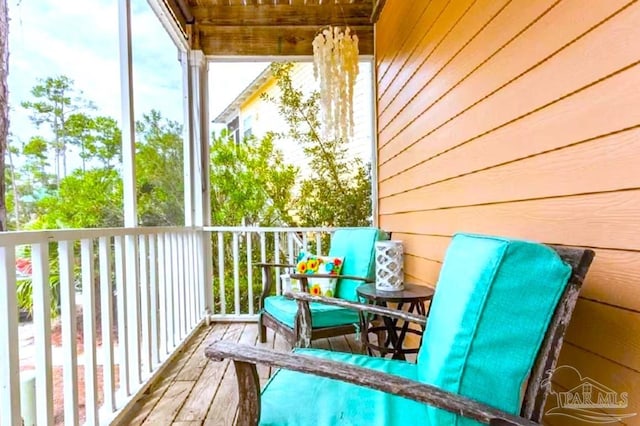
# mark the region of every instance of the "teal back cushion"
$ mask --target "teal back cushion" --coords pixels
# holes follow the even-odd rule
[[[338,229],[332,236],[329,256],[344,257],[344,263],[341,272],[342,275],[372,278],[373,280],[375,272],[375,242],[386,238],[386,233],[376,228],[351,228],[347,229]],[[336,296],[339,298],[353,301],[357,301],[356,288],[364,283],[362,281],[342,279],[338,281],[336,292]]]
[[[521,406],[521,391],[531,369],[552,315],[571,274],[571,270],[550,247],[531,242],[495,237],[465,234],[456,234],[453,239],[445,256],[418,358],[419,380],[485,403],[513,414],[518,414]],[[476,423],[439,409],[429,408],[429,424],[471,425]]]

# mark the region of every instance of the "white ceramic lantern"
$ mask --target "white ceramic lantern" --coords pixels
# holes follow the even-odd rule
[[[291,278],[289,274],[282,274],[280,275],[281,285],[281,289],[283,294],[288,292],[292,292],[292,282]]]
[[[404,289],[403,250],[403,246],[402,241],[379,241],[375,243],[376,267],[376,289],[384,291],[400,291]]]

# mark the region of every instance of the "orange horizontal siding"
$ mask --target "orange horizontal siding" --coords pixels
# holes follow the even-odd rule
[[[640,251],[598,249],[596,257],[586,278],[581,295],[583,298],[636,312],[640,312]]]
[[[375,63],[380,73],[383,74],[392,61],[395,53],[403,43],[402,35],[407,36],[408,32],[400,31],[401,28],[408,29],[404,24],[407,17],[414,18],[414,14],[410,13],[410,8],[414,2],[402,2],[379,17],[378,25],[389,27],[398,28],[399,30],[383,38],[379,38],[376,44],[376,54]]]
[[[640,56],[640,44],[630,42],[622,43],[630,48],[616,47],[619,39],[617,28],[625,28],[637,20],[640,13],[635,9],[626,9],[617,15],[619,19],[629,16],[623,24],[612,18],[599,28],[606,27],[606,32],[592,30],[586,35],[550,58],[516,79],[500,84],[495,84],[495,79],[505,74],[497,72],[509,66],[506,62],[490,72],[483,72],[483,67],[477,70],[478,75],[482,73],[482,79],[468,78],[434,106],[429,108],[418,105],[404,111],[396,120],[405,120],[409,122],[399,133],[391,134],[382,130],[380,134],[381,141],[380,158],[382,179],[394,174],[394,167],[386,164],[401,155],[400,164],[408,156],[412,156],[412,162],[424,160],[447,149],[509,125],[513,122],[595,86],[604,87],[612,83],[605,80],[635,79],[640,71],[636,65]],[[530,51],[530,45],[523,45],[518,51]],[[429,149],[420,151],[420,147],[425,144],[418,142],[425,142]],[[632,32],[639,37],[637,27]],[[419,120],[414,117],[419,110]]]
[[[556,244],[608,248],[623,250],[636,250],[640,245],[640,227],[637,222],[640,215],[640,188],[635,190],[524,201],[421,211],[384,215],[380,215],[380,223],[383,229],[394,232],[417,233],[436,235],[452,235],[457,232],[463,231],[489,234],[498,233],[506,236],[527,238]]]
[[[388,98],[395,97],[398,91],[395,87],[402,87],[415,73],[419,65],[428,59],[450,29],[446,22],[450,20],[461,20],[474,1],[468,0],[455,1],[457,2],[439,1],[434,1],[427,8],[423,8],[422,19],[418,24],[420,31],[415,31],[405,43],[397,60],[391,63],[387,71],[380,76],[379,87],[381,111],[381,118],[384,117],[384,113],[387,108]],[[419,6],[419,1],[413,3]]]
[[[451,234],[462,231],[520,237],[549,243],[595,248],[597,255],[585,282],[561,355],[560,364],[574,365],[581,373],[620,392],[629,392],[629,412],[640,412],[640,184],[640,95],[640,3],[629,0],[499,0],[406,2],[402,0],[388,0],[376,28],[377,37],[379,225],[405,243],[407,281],[435,284]],[[560,376],[553,379],[560,391],[572,386],[571,380]],[[544,422],[555,425],[571,423],[550,415]],[[623,420],[623,424],[640,424],[640,416]]]
[[[427,13],[425,18],[430,18],[439,24],[432,27],[420,33],[422,37],[420,44],[416,46],[389,85],[381,80],[380,112],[381,130],[385,129],[387,124],[407,105],[406,99],[413,99],[414,95],[420,94],[420,89],[425,86],[442,71],[445,66],[454,69],[456,65],[451,63],[458,59],[458,55],[497,16],[501,15],[502,9],[510,3],[505,0],[483,0],[476,2],[455,2],[456,8],[447,8],[445,13],[438,15],[434,13]],[[454,26],[449,26],[447,21],[458,18]],[[465,69],[465,65],[474,63],[467,58],[467,62],[458,69]],[[446,81],[452,81],[454,74],[447,74]],[[478,51],[474,51],[470,56],[478,57]],[[444,84],[439,88],[445,88]]]
[[[414,97],[388,127],[381,129],[381,164],[424,137],[446,124],[460,126],[450,121],[462,114],[479,116],[484,125],[472,137],[521,115],[532,111],[579,89],[636,61],[637,45],[626,43],[629,48],[616,48],[618,36],[617,27],[627,25],[617,20],[631,14],[630,25],[636,18],[636,9],[619,9],[621,1],[597,2],[591,10],[595,15],[585,15],[563,26],[562,17],[552,13],[555,9],[550,10],[533,25],[503,46],[487,61],[467,75],[457,85],[455,80],[445,85],[448,69],[440,73],[441,78],[433,80],[418,93],[413,92]],[[576,0],[572,13],[585,9],[582,1]],[[616,15],[603,17],[594,13],[602,9]],[[575,62],[575,56],[583,59]],[[497,110],[496,105],[503,105]]]
[[[499,166],[447,179],[436,183],[430,184],[387,197],[381,195],[380,206],[380,214],[387,214],[406,211],[408,205],[411,210],[425,210],[512,201],[564,196],[587,193],[606,192],[640,187],[640,175],[636,166],[640,163],[640,126],[630,131],[623,132],[534,156]],[[393,183],[401,180],[402,174],[391,181],[387,188],[393,188]],[[455,176],[458,172],[455,166],[450,166],[450,172]],[[584,179],[589,176],[599,176],[597,180]]]
[[[640,107],[640,100],[634,91],[635,79],[640,73],[639,67],[633,69],[596,84],[570,97],[566,98],[490,132],[475,137],[467,141],[459,141],[453,134],[449,137],[435,135],[429,139],[429,144],[420,143],[380,167],[380,194],[384,196],[431,183],[564,147],[595,139],[639,126],[636,110]],[[389,181],[396,176],[400,179],[394,183]],[[600,102],[588,102],[597,98]],[[492,152],[491,156],[483,155],[487,152]]]
[[[384,44],[379,47],[381,52],[385,52],[385,55],[381,55],[376,58],[380,61],[379,70],[380,79],[392,78],[396,72],[396,68],[403,59],[397,56],[405,51],[398,49],[398,47],[413,43],[413,39],[407,40],[408,37],[412,37],[421,32],[414,31],[415,27],[424,28],[425,22],[420,19],[422,16],[426,16],[433,21],[432,14],[427,12],[433,11],[436,8],[442,9],[446,2],[445,0],[433,0],[426,6],[420,2],[407,2],[403,3],[396,17],[398,21],[392,25],[398,28],[398,31],[386,37],[390,42],[389,46],[385,49]]]

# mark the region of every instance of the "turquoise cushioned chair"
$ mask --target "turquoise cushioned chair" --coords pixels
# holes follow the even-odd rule
[[[336,298],[351,301],[357,301],[356,287],[364,283],[373,280],[375,269],[375,242],[386,237],[385,233],[376,228],[344,228],[335,231],[331,239],[330,248],[328,256],[342,257],[344,261],[336,289]],[[260,342],[264,342],[266,338],[266,327],[272,328],[277,332],[283,334],[292,346],[301,341],[299,334],[299,307],[297,302],[282,296],[270,295],[272,285],[270,269],[274,264],[259,264],[265,269],[266,283],[260,301],[261,310],[259,315]],[[331,305],[316,303],[308,303],[312,321],[311,339],[323,338],[354,333],[359,320],[358,311]],[[294,265],[278,265],[282,266],[296,266]]]
[[[239,365],[260,360],[285,368],[275,373],[263,390],[257,412],[248,406],[239,418],[246,424],[275,425],[431,425],[436,426],[477,424],[477,420],[494,424],[535,424],[518,416],[540,421],[547,391],[541,383],[546,370],[554,368],[566,325],[571,315],[580,286],[593,257],[593,251],[581,249],[555,249],[532,242],[496,237],[457,233],[452,239],[440,275],[416,364],[361,355],[340,354],[316,349],[296,349],[294,354],[269,354],[256,348],[244,347],[225,342],[215,343],[205,351],[210,358],[230,357]],[[389,315],[401,318],[403,314],[389,310]],[[246,399],[252,391],[240,388]],[[295,297],[314,299],[307,294]],[[469,419],[452,412],[465,414]]]

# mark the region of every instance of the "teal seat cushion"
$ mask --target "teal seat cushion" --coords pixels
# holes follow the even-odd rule
[[[333,426],[337,425],[354,426],[407,426],[427,423],[427,405],[410,400],[327,378],[285,370],[278,370],[262,391],[260,426]],[[401,361],[313,349],[296,349],[297,353],[306,354],[360,366],[416,380],[417,376],[417,365]]]
[[[375,272],[375,242],[386,238],[386,233],[376,228],[349,228],[337,230],[332,237],[330,250],[328,256],[343,257],[344,261],[341,272],[342,275],[362,277],[373,279]],[[337,283],[336,297],[347,300],[354,301],[358,301],[356,290],[357,287],[363,284],[363,281],[342,279]]]
[[[353,310],[317,303],[310,303],[310,308],[312,316],[312,324],[314,328],[336,326],[350,324],[357,324],[359,320],[358,312]],[[298,307],[297,303],[293,300],[288,299],[283,296],[271,296],[264,299],[264,310],[281,322],[293,328]]]
[[[447,251],[431,306],[427,326],[418,358],[419,380],[485,403],[517,415],[521,405],[521,391],[532,366],[555,308],[570,276],[571,270],[552,249],[538,243],[494,237],[465,234],[456,234]],[[465,425],[478,423],[438,409],[428,408],[430,425]]]

